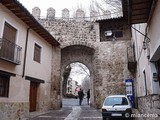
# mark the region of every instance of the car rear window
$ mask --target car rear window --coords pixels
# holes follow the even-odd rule
[[[106,106],[120,105],[128,105],[128,102],[126,98],[124,97],[109,97],[105,99],[104,104]]]

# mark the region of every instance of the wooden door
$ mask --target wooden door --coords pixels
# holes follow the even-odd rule
[[[36,106],[37,96],[37,92],[38,84],[33,82],[31,82],[30,85],[30,112],[36,111]]]

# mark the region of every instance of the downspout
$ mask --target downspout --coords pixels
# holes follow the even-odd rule
[[[146,78],[146,74],[145,70],[143,71],[144,77],[144,81],[145,87],[144,85],[145,89],[145,95],[143,96],[147,96],[147,83]]]
[[[27,50],[28,44],[28,39],[30,27],[28,29],[27,27],[26,40],[25,46],[24,57],[23,68],[22,77],[26,76],[25,75],[26,61]]]
[[[130,10],[132,10],[131,6],[132,8],[132,4],[130,0],[127,0],[128,4],[128,24],[131,25],[131,15],[132,11]]]

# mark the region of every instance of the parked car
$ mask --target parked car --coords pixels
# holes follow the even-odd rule
[[[112,118],[128,118],[130,119],[132,113],[132,109],[131,109],[132,107],[129,100],[127,96],[123,95],[112,95],[107,97],[106,97],[103,104],[102,109],[102,114],[103,120],[109,119]]]

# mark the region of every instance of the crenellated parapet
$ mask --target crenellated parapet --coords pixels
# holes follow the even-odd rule
[[[55,18],[55,9],[54,9],[51,7],[47,9],[47,19],[50,20],[56,19]]]
[[[98,18],[98,12],[93,10],[90,12],[90,20],[92,21],[96,21]]]
[[[83,22],[85,19],[85,12],[83,10],[79,9],[77,9],[75,15],[74,20],[76,20],[78,22]],[[51,7],[47,9],[47,13],[46,18],[48,20],[52,20],[57,19],[55,17],[55,13],[56,13],[55,9],[54,9]],[[62,15],[61,19],[65,21],[67,21],[71,20],[70,15],[70,11],[66,8],[65,7],[62,11]],[[36,19],[40,19],[40,17],[41,11],[39,7],[34,7],[32,10],[32,14]]]
[[[49,20],[53,20],[60,19],[64,21],[68,21],[73,20],[77,22],[91,21],[95,21],[99,19],[110,19],[112,16],[110,11],[104,11],[103,15],[98,15],[100,14],[96,11],[90,11],[90,13],[89,17],[87,17],[85,12],[81,9],[77,9],[74,14],[73,17],[70,17],[70,11],[66,8],[65,7],[62,11],[61,18],[57,18],[55,17],[56,11],[54,8],[51,7],[47,9],[47,12],[45,17],[43,17],[43,19]],[[39,7],[34,7],[32,10],[32,15],[37,19],[38,19],[42,18],[41,15],[41,11]]]
[[[69,15],[70,11],[66,8],[65,7],[62,11],[62,19],[66,21],[70,20],[69,19],[69,17],[70,13]]]
[[[81,22],[79,21],[84,21],[85,15],[84,11],[80,9],[77,9],[76,12],[76,21]]]
[[[37,19],[41,18],[40,17],[41,11],[39,7],[34,7],[32,10],[32,15]]]

